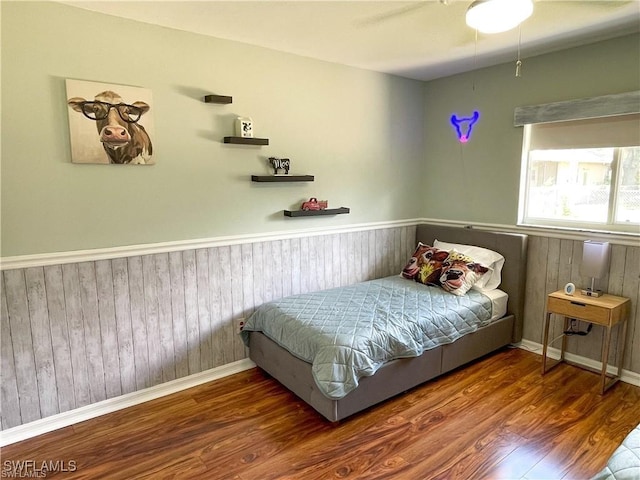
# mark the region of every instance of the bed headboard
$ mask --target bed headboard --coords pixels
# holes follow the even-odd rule
[[[509,294],[507,311],[515,316],[515,325],[512,342],[519,342],[522,338],[527,257],[527,235],[502,232],[495,232],[470,228],[445,226],[425,224],[417,225],[416,240],[432,246],[435,239],[444,242],[474,245],[490,249],[500,253],[505,257],[505,263],[502,272],[502,282],[499,288]]]

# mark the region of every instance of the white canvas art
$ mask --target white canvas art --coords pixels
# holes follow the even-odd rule
[[[154,134],[152,99],[151,91],[144,88],[78,80],[67,79],[66,84],[72,163],[110,164],[142,164],[149,165],[154,163],[152,141]]]

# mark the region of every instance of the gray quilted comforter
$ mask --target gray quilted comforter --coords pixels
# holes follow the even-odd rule
[[[260,331],[294,355],[312,364],[312,373],[319,388],[329,399],[342,398],[357,387],[359,378],[373,375],[382,364],[396,358],[419,356],[426,350],[452,342],[488,322],[491,317],[491,300],[473,289],[461,297],[448,293],[438,287],[430,287],[398,276],[394,276],[348,286],[322,291],[291,296],[262,305],[247,320],[241,334],[246,345],[250,344],[248,331]]]
[[[621,445],[617,448],[609,459],[605,468],[595,476],[591,480],[636,480],[640,479],[640,425],[633,429],[623,441]]]

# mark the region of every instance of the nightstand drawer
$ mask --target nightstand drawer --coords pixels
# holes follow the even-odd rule
[[[578,299],[572,300],[568,300],[556,298],[549,296],[547,303],[547,311],[553,313],[573,318],[581,319],[596,323],[603,325],[609,325],[610,319],[611,309],[607,308],[583,303]]]

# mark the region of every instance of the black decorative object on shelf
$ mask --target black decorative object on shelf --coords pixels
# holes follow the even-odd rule
[[[232,97],[230,96],[214,95],[208,95],[204,96],[204,102],[206,103],[227,104],[231,104],[232,102]]]
[[[346,207],[342,207],[334,209],[314,210],[304,211],[306,210],[300,210],[294,211],[284,210],[284,216],[291,217],[319,216],[324,215],[329,215],[346,214],[350,213],[350,209]]]
[[[252,175],[250,179],[254,182],[309,182],[314,181],[314,175]]]
[[[284,170],[284,173],[288,175],[291,163],[289,158],[285,158],[281,159],[274,157],[269,157],[268,161],[274,170],[274,175],[277,175],[279,170]]]
[[[269,145],[269,139],[249,137],[244,137],[230,136],[228,137],[224,137],[224,143],[229,144],[254,145]]]

